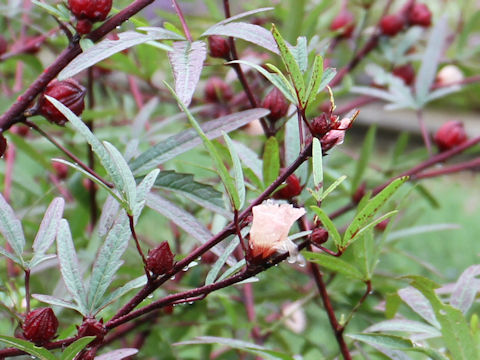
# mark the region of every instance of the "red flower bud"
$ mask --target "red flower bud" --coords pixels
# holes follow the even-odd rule
[[[219,102],[223,102],[231,100],[233,96],[233,92],[230,86],[226,83],[219,77],[211,77],[207,82],[205,86],[205,98],[207,102],[215,103]]]
[[[90,342],[90,346],[103,340],[104,337],[107,332],[107,330],[103,324],[103,319],[99,321],[94,318],[84,318],[83,322],[78,329],[78,337],[93,336],[97,337],[92,344]]]
[[[66,106],[76,115],[80,115],[84,108],[84,98],[87,90],[74,79],[66,79],[68,80],[61,81],[53,80],[47,87],[43,94],[38,101],[39,113],[41,114],[50,121],[59,125],[63,125],[68,121],[43,95],[47,95],[56,99],[63,103]]]
[[[1,158],[4,154],[6,150],[7,146],[7,141],[5,137],[1,134],[0,135],[0,156]]]
[[[25,338],[37,344],[42,344],[52,339],[55,335],[57,331],[59,323],[52,309],[50,308],[39,308],[29,312],[26,316],[23,326],[23,333]]]
[[[90,20],[86,19],[82,19],[77,21],[76,27],[77,33],[82,35],[87,34],[91,31],[93,24]]]
[[[392,70],[392,74],[397,77],[402,78],[406,85],[411,85],[413,82],[415,78],[415,70],[411,64],[412,63],[409,63],[404,65],[396,67]]]
[[[66,164],[58,162],[54,161],[56,162],[52,162],[52,166],[56,176],[59,180],[63,180],[67,177],[69,168]]]
[[[319,116],[314,118],[311,123],[312,132],[314,136],[321,138],[329,131],[331,130],[331,124],[335,122],[336,121],[336,117],[337,116],[328,118],[327,114],[324,113]]]
[[[346,37],[350,37],[354,29],[354,17],[352,13],[346,9],[343,9],[333,20],[330,26],[330,30],[335,31],[340,31],[341,35]]]
[[[390,36],[394,36],[401,31],[402,31],[405,25],[405,19],[402,15],[398,14],[390,14],[392,15],[387,15],[382,18],[380,23],[380,27],[383,34]]]
[[[429,9],[426,4],[420,3],[415,3],[412,7],[408,15],[408,18],[411,25],[418,25],[424,27],[429,27],[431,24],[431,19],[432,15]]]
[[[0,55],[4,54],[7,51],[8,45],[7,41],[4,36],[0,35]]]
[[[262,107],[270,110],[270,115],[269,113],[268,118],[272,123],[278,120],[286,115],[288,111],[289,104],[283,94],[277,88],[273,88],[266,96],[262,104]]]
[[[314,228],[312,232],[310,239],[313,244],[319,246],[323,244],[328,240],[329,234],[327,230],[323,228]]]
[[[174,263],[174,256],[170,249],[168,242],[164,241],[158,246],[154,249],[149,251],[147,259],[147,269],[155,275],[161,275],[169,271],[173,267]]]
[[[382,221],[375,226],[375,229],[382,232],[385,231],[385,230],[388,225],[390,221],[390,219],[389,218]]]
[[[68,0],[68,3],[70,10],[75,17],[80,20],[86,19],[92,22],[102,21],[106,19],[111,9],[112,5],[112,0]]]
[[[298,178],[296,175],[293,174],[286,178],[286,186],[285,186],[276,192],[275,193],[273,197],[276,199],[290,199],[300,194],[302,190],[302,187]]]
[[[467,135],[464,128],[463,123],[456,121],[448,121],[441,126],[436,133],[434,137],[434,141],[437,145],[440,151],[444,151],[449,150],[457,146],[462,144],[467,141]]]
[[[225,59],[229,58],[230,52],[230,47],[226,39],[220,36],[213,35],[208,37],[208,40],[210,52],[210,56],[217,58],[221,58]]]

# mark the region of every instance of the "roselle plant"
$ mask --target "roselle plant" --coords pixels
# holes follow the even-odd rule
[[[159,10],[153,0],[118,1],[76,0],[53,2],[24,0],[22,8],[11,2],[2,6],[0,46],[1,101],[0,144],[3,191],[0,197],[0,330],[0,358],[77,359],[386,359],[479,359],[478,296],[479,264],[463,262],[448,276],[413,251],[406,251],[402,241],[449,232],[449,244],[459,242],[454,222],[417,225],[418,219],[433,211],[450,192],[427,179],[479,169],[479,138],[458,118],[436,124],[435,135],[427,126],[424,116],[441,102],[453,107],[475,108],[479,91],[477,30],[474,4],[427,1],[286,1],[273,4],[260,0],[232,4],[227,0],[194,3],[171,0],[171,12]],[[360,142],[351,139],[362,130],[362,108],[375,102],[377,112],[404,109],[417,121],[422,141],[419,147],[403,132],[387,152],[375,142],[383,135],[381,126],[371,125]],[[450,252],[466,257],[476,249],[471,242],[469,249]],[[415,251],[434,251],[418,243]]]

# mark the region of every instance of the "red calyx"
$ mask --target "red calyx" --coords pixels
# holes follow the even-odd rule
[[[411,25],[416,25],[424,27],[429,27],[431,24],[431,19],[432,15],[427,5],[422,3],[415,3],[412,7],[408,15],[408,18]]]
[[[352,13],[346,9],[343,9],[332,21],[330,25],[330,30],[335,31],[339,31],[341,35],[346,37],[350,37],[354,29],[354,17]]]
[[[317,228],[313,229],[310,239],[313,244],[319,246],[323,244],[328,240],[329,234],[327,230],[323,228],[319,227],[321,228]]]
[[[385,16],[381,19],[380,26],[382,33],[389,36],[394,36],[401,31],[402,31],[405,25],[405,17],[399,14],[391,14]]]
[[[103,318],[99,321],[94,318],[84,318],[83,322],[78,329],[78,337],[93,336],[97,337],[90,345],[94,345],[99,342],[102,341],[107,331],[103,323]]]
[[[77,33],[82,35],[90,33],[90,32],[92,28],[93,24],[90,20],[86,19],[82,19],[77,21],[76,27]]]
[[[413,82],[415,78],[415,70],[411,64],[412,63],[409,63],[404,65],[396,67],[392,70],[392,74],[397,77],[402,78],[406,85],[411,85]]]
[[[71,110],[74,114],[79,115],[81,114],[84,108],[84,98],[87,90],[74,79],[66,79],[68,80],[60,81],[54,80],[49,84],[38,102],[39,113],[50,121],[59,125],[63,125],[68,121],[43,95],[47,95],[58,100]]]
[[[286,115],[288,111],[289,104],[283,94],[277,88],[273,88],[266,96],[262,103],[262,107],[270,110],[270,115],[269,113],[268,118],[271,122],[275,122]]]
[[[52,162],[52,166],[56,176],[59,180],[63,180],[67,177],[68,173],[68,165],[58,162],[54,161],[56,162]]]
[[[440,151],[445,151],[449,150],[466,142],[468,138],[464,128],[463,123],[456,121],[448,121],[441,126],[436,133],[434,137],[434,141],[438,147]]]
[[[5,137],[1,134],[0,135],[0,156],[1,158],[4,154],[6,150],[7,146],[7,141]]]
[[[52,339],[55,335],[57,331],[59,323],[52,309],[46,307],[44,308],[38,308],[29,312],[26,316],[25,320],[23,324],[23,334],[26,339],[40,345],[45,343]]]
[[[276,192],[273,196],[276,199],[290,199],[300,194],[302,190],[302,187],[298,178],[296,175],[293,174],[286,178],[286,186],[285,186]]]
[[[4,54],[7,51],[8,45],[7,41],[4,36],[0,35],[0,55]]]
[[[210,52],[210,56],[217,58],[228,59],[230,54],[230,47],[226,39],[220,36],[214,35],[208,37],[208,40]]]
[[[68,4],[71,12],[78,20],[88,19],[92,22],[102,21],[106,19],[111,9],[112,5],[112,0],[68,0]]]
[[[154,249],[148,252],[147,262],[146,266],[148,271],[152,272],[155,275],[161,275],[169,271],[173,267],[174,263],[174,256],[170,249],[168,242],[164,241],[158,246]]]
[[[211,77],[207,82],[205,86],[205,97],[206,101],[212,103],[225,102],[231,100],[233,96],[233,92],[230,86],[226,83],[219,77]]]

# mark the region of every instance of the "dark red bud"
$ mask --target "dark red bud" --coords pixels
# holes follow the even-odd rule
[[[43,94],[38,101],[39,113],[41,114],[50,121],[59,125],[63,125],[68,121],[43,95],[47,95],[56,99],[63,103],[66,106],[76,115],[80,115],[84,108],[84,98],[87,90],[74,79],[66,79],[68,80],[61,81],[53,80],[47,87]]]
[[[405,17],[399,14],[390,14],[392,15],[387,15],[382,18],[380,23],[380,27],[383,34],[390,36],[394,36],[401,31],[402,31],[405,25]]]
[[[273,197],[277,199],[290,199],[300,194],[302,190],[302,187],[298,178],[296,175],[293,174],[286,178],[286,186],[285,186],[276,192],[275,193]]]
[[[149,251],[147,259],[147,270],[151,272],[155,275],[161,275],[169,271],[173,267],[174,263],[174,256],[170,249],[168,242],[164,241],[158,246],[154,249]]]
[[[289,104],[283,94],[277,88],[273,88],[266,96],[262,104],[262,107],[270,110],[270,115],[269,113],[268,118],[272,123],[278,120],[286,115],[288,111]]]
[[[231,100],[233,96],[233,92],[230,86],[226,83],[219,77],[211,77],[207,82],[205,86],[205,98],[207,102],[216,103],[221,102],[225,102]]]
[[[323,244],[328,240],[329,234],[327,230],[323,228],[315,228],[312,232],[310,239],[313,244],[319,246]]]
[[[18,124],[17,125],[13,125],[10,129],[10,132],[17,134],[22,137],[26,137],[28,134],[30,130],[29,126]]]
[[[81,19],[80,21],[79,19],[76,25],[76,29],[78,34],[82,35],[90,33],[90,32],[92,28],[93,24],[90,20],[86,19]]]
[[[208,40],[210,52],[210,56],[217,58],[219,58],[228,59],[230,54],[230,47],[227,40],[224,38],[220,36],[213,35],[208,37]]]
[[[343,9],[333,20],[330,26],[330,30],[335,31],[340,31],[341,35],[346,37],[350,37],[354,29],[354,17],[352,13],[346,9]]]
[[[94,318],[85,318],[82,323],[78,329],[78,337],[95,336],[96,338],[93,343],[90,343],[90,346],[94,345],[94,344],[102,341],[104,337],[107,332],[107,330],[103,324],[103,319],[99,321]]]
[[[166,315],[170,315],[172,314],[174,310],[174,306],[172,305],[168,305],[164,307],[163,310]]]
[[[63,180],[67,177],[69,168],[66,164],[58,162],[54,161],[56,162],[52,162],[52,166],[56,176],[59,180]]]
[[[80,20],[86,19],[92,22],[102,21],[106,19],[111,9],[112,5],[112,0],[68,0],[68,3],[70,10],[75,17]]]
[[[409,63],[404,65],[396,67],[392,70],[392,74],[397,77],[402,78],[406,85],[411,85],[413,82],[415,78],[415,70],[412,65]]]
[[[412,7],[408,15],[408,18],[411,25],[418,25],[424,27],[429,27],[431,24],[431,19],[432,15],[427,5],[422,3],[415,3]]]
[[[0,55],[4,54],[7,51],[8,45],[7,41],[4,36],[0,35]]]
[[[0,135],[0,156],[1,158],[4,154],[6,150],[7,146],[7,141],[5,137],[1,134]]]
[[[362,183],[357,189],[353,195],[352,198],[353,202],[357,204],[360,202],[365,195],[366,193],[366,184],[364,183]]]
[[[25,320],[23,324],[23,333],[25,338],[37,344],[42,344],[52,339],[55,335],[57,331],[59,323],[52,309],[50,308],[39,308],[29,312],[26,316]]]
[[[319,116],[314,118],[311,123],[312,132],[314,136],[321,138],[329,131],[331,130],[331,124],[335,122],[335,118],[328,118],[330,117],[326,114],[324,113]]]
[[[386,219],[382,221],[375,226],[375,229],[379,231],[385,231],[385,230],[388,225],[390,221],[390,219]]]
[[[466,142],[468,138],[466,133],[464,127],[463,123],[456,121],[448,121],[441,126],[436,133],[434,137],[434,141],[438,147],[440,151],[446,151],[451,149]]]

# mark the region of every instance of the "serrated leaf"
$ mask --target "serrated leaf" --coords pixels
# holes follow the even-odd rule
[[[33,343],[25,340],[7,336],[0,335],[0,341],[8,345],[16,348],[36,357],[42,360],[57,360],[55,356],[45,348],[35,346]]]
[[[94,316],[104,308],[132,290],[143,286],[147,283],[147,279],[145,275],[144,275],[130,281],[121,287],[115,290],[102,299],[102,302],[98,305],[96,311],[98,312]]]
[[[130,166],[133,172],[137,174],[144,172],[165,162],[176,157],[176,156],[194,148],[203,142],[194,129],[188,129],[161,142],[151,147],[146,151],[138,156],[135,160],[131,162]],[[252,121],[264,116],[268,115],[269,111],[265,109],[258,108],[244,111],[222,117],[202,124],[202,128],[208,138],[211,139],[221,136],[222,131],[227,133],[245,125]]]
[[[129,214],[131,213],[136,203],[136,184],[134,176],[127,163],[120,152],[110,143],[105,140],[103,143],[110,156],[110,164],[108,171],[117,189],[123,196],[128,207]]]
[[[234,179],[239,201],[238,204],[235,204],[235,209],[239,210],[243,207],[245,200],[245,186],[244,177],[240,160],[239,156],[231,139],[225,132],[223,136],[228,149],[232,160],[233,168]]]
[[[276,138],[272,136],[268,139],[265,143],[263,158],[263,178],[265,187],[267,187],[275,181],[279,175],[280,171],[280,160],[279,147]]]
[[[80,271],[77,257],[68,223],[65,219],[61,219],[57,234],[57,251],[62,277],[67,289],[79,307],[80,312],[85,316],[88,314],[88,305],[85,290],[83,286],[83,282]]]
[[[345,232],[341,245],[344,249],[352,240],[361,229],[365,227],[365,226],[381,208],[394,194],[404,182],[408,180],[408,177],[401,177],[403,178],[398,178],[393,181],[378,194],[374,198],[370,199],[360,212],[357,214]]]
[[[6,240],[11,247],[15,255],[15,258],[21,262],[17,263],[24,268],[25,265],[23,258],[23,252],[25,245],[25,238],[21,222],[17,218],[13,210],[2,195],[0,193],[0,232]]]
[[[41,302],[64,308],[69,308],[74,310],[78,312],[81,312],[80,308],[76,304],[56,297],[48,295],[40,294],[33,294],[32,297]]]
[[[339,248],[341,243],[341,238],[340,234],[335,226],[332,221],[324,211],[324,210],[320,208],[317,206],[311,206],[311,208],[315,213],[325,229],[327,230],[329,234],[333,239],[336,247]]]
[[[375,145],[376,129],[376,125],[372,125],[368,130],[363,141],[359,159],[355,163],[355,169],[354,174],[351,180],[351,193],[354,194],[357,190],[363,177]]]
[[[447,20],[445,16],[436,22],[435,26],[431,31],[427,46],[423,55],[420,68],[417,73],[414,86],[415,90],[416,101],[421,108],[426,101],[431,87],[435,79],[437,68],[444,50],[445,43],[447,35]]]
[[[96,356],[94,360],[121,360],[125,358],[129,357],[138,353],[138,349],[132,348],[121,348],[123,349],[119,349],[113,350],[99,356]]]
[[[34,255],[28,266],[32,268],[39,264],[47,251],[55,240],[59,223],[62,217],[64,208],[65,201],[61,198],[55,198],[51,203],[47,209],[41,223],[33,244]]]
[[[460,310],[465,313],[469,310],[473,303],[477,294],[480,289],[480,280],[477,278],[480,274],[480,265],[472,265],[465,270],[460,276],[457,281],[450,297],[450,305]]]
[[[306,90],[304,78],[299,66],[295,58],[288,47],[286,43],[274,25],[272,25],[272,34],[275,40],[280,51],[281,57],[294,86],[301,106],[304,107],[306,102]]]
[[[169,60],[173,69],[173,73],[175,81],[175,92],[184,105],[188,107],[190,103],[197,84],[200,78],[200,75],[203,68],[203,64],[207,54],[206,45],[203,41],[196,41],[194,42],[184,41],[173,43],[173,51],[168,53]]]
[[[301,252],[305,257],[307,261],[314,262],[331,271],[356,279],[363,280],[364,276],[356,267],[338,257],[333,256],[320,253],[306,252]]]
[[[98,306],[102,302],[102,298],[113,280],[117,271],[123,263],[121,258],[127,247],[130,236],[130,231],[128,218],[124,213],[109,232],[98,254],[94,264],[88,288],[87,301],[89,308],[89,316],[96,313]]]
[[[209,28],[201,35],[202,37],[214,35],[227,36],[241,39],[253,43],[274,53],[279,54],[278,48],[271,33],[261,26],[253,24],[241,22],[233,22],[225,24],[217,24]]]
[[[96,338],[95,336],[85,336],[75,341],[67,347],[66,346],[65,350],[61,353],[60,360],[73,360],[77,354],[89,344],[92,340]]]
[[[105,38],[78,56],[67,65],[58,75],[58,80],[64,80],[73,76],[95,64],[113,55],[133,46],[141,44],[149,41],[158,40],[184,40],[183,37],[173,32],[160,28],[149,28],[139,28],[139,30],[147,31],[147,34],[143,34],[135,31],[128,31],[118,34],[118,40],[113,40]]]

